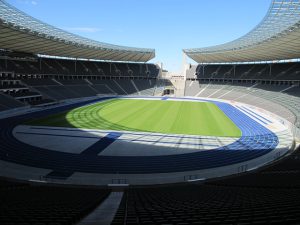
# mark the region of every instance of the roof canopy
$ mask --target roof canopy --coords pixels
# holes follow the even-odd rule
[[[136,48],[114,45],[100,42],[88,39],[65,31],[42,22],[22,12],[9,4],[4,0],[0,0],[0,48],[5,49],[22,52],[26,52],[30,53],[65,57],[94,59],[120,61],[128,61],[145,62],[155,57],[155,49]]]
[[[273,0],[267,14],[264,18],[255,28],[245,35],[238,39],[224,44],[205,48],[186,49],[182,50],[191,58],[200,63],[235,62],[271,61],[276,60],[300,58],[300,0]]]

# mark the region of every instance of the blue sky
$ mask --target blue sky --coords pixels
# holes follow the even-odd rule
[[[163,62],[165,68],[171,71],[179,71],[182,65],[182,48],[204,47],[224,43],[240,37],[256,26],[263,18],[269,7],[271,0],[6,0],[11,4],[34,17],[50,24],[77,34],[99,41],[115,44],[137,47],[156,48],[156,58],[150,62]]]

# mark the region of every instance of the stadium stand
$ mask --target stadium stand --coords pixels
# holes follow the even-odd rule
[[[117,212],[111,224],[232,224],[296,224],[300,219],[300,207],[299,182],[295,181],[299,174],[299,150],[293,154],[278,163],[266,167],[260,170],[240,175],[197,184],[177,185],[162,187],[138,187],[126,188]],[[5,207],[1,209],[0,223],[6,225],[19,224],[73,224],[81,219],[90,212],[106,198],[110,191],[109,189],[74,188],[66,187],[38,186],[25,183],[1,180],[0,184],[1,192],[1,203],[6,202]]]
[[[110,187],[101,188],[46,184],[57,178],[63,180],[76,173],[112,173],[116,175],[141,173],[160,173],[205,170],[251,160],[273,150],[277,145],[278,137],[264,126],[248,117],[232,106],[221,102],[216,103],[233,122],[239,125],[244,136],[229,146],[221,147],[215,151],[202,151],[184,154],[134,158],[127,161],[126,157],[107,157],[110,161],[103,161],[103,157],[90,153],[77,154],[43,149],[22,143],[13,136],[13,128],[27,120],[59,113],[95,101],[94,100],[63,105],[0,120],[0,159],[6,162],[52,170],[37,183],[0,179],[0,225],[69,225],[77,223],[105,201],[111,192]],[[161,72],[158,66],[147,62],[155,56],[154,49],[142,49],[111,45],[76,36],[38,21],[33,18],[10,6],[4,0],[0,0],[0,28],[6,31],[0,34],[0,111],[12,110],[31,105],[38,105],[100,95],[125,95],[162,96],[166,87],[173,85],[169,79],[160,79]],[[111,224],[175,224],[179,225],[196,224],[237,224],[241,225],[260,224],[299,224],[300,218],[300,157],[299,149],[286,157],[256,170],[218,179],[193,181],[186,179],[185,184],[147,187],[115,186],[116,190],[124,192],[122,200]],[[198,62],[217,63],[193,65],[186,71],[185,96],[230,100],[253,105],[274,113],[300,127],[300,62],[270,63],[232,63],[240,61],[299,58],[299,42],[294,37],[299,27],[299,18],[295,20],[299,10],[298,1],[278,1],[274,0],[268,14],[263,21],[273,22],[267,26],[259,25],[242,40],[231,43],[229,47],[225,44],[215,48],[184,50],[186,54]],[[266,54],[259,48],[270,49],[270,54]],[[51,56],[60,56],[55,58],[38,55],[42,53]],[[284,43],[283,39],[290,40],[288,45],[277,43]],[[56,51],[48,47],[57,44]],[[33,42],[41,48],[31,47]],[[86,59],[73,59],[80,56]],[[263,27],[272,29],[266,31]]]
[[[223,180],[215,181],[210,183],[215,185],[230,186],[244,186],[253,187],[276,188],[300,188],[300,183],[298,178],[300,174],[300,152],[296,150],[296,152],[282,160],[268,167],[259,171],[252,173],[245,174],[242,176],[236,176]]]
[[[2,111],[16,108],[21,107],[22,107],[25,105],[19,101],[16,100],[12,97],[11,96],[0,93],[0,100],[1,98],[0,107],[0,111]]]
[[[58,83],[49,78],[37,78],[33,79],[22,79],[22,82],[29,86],[45,86],[58,85]]]
[[[52,75],[97,75],[119,77],[141,77],[156,78],[159,72],[159,68],[155,64],[139,63],[120,63],[108,62],[94,61],[62,59],[57,59],[36,57],[30,60],[26,59],[9,58],[7,59],[1,59],[1,70],[6,71],[14,72],[16,74],[28,74],[35,75],[39,74]]]
[[[126,190],[118,211],[114,219],[112,224],[217,224],[297,224],[300,219],[299,203],[300,197],[299,192],[300,184],[298,179],[300,170],[299,158],[299,150],[285,159],[263,169],[259,171],[251,172],[246,174],[193,185],[166,187],[138,188],[130,188]]]
[[[283,91],[288,88],[285,86],[263,85],[263,90],[261,86],[256,86],[249,84],[227,85],[229,84],[213,84],[213,82],[206,84],[199,84],[198,81],[186,81],[186,95],[189,96],[206,97],[223,99],[228,100],[232,100],[252,105],[265,109],[278,115],[286,119],[295,124],[299,127],[300,106],[299,105],[300,100],[299,99],[300,88],[296,86],[293,87],[289,86],[290,89]]]
[[[232,79],[267,80],[277,81],[284,80],[299,80],[300,68],[300,62],[289,62],[287,63],[283,63],[261,64],[235,64],[229,65],[225,64],[215,65],[191,65],[187,73],[187,79],[191,78],[204,79]]]
[[[75,224],[88,214],[95,208],[109,195],[110,191],[109,189],[102,189],[73,187],[43,186],[35,184],[16,182],[12,181],[0,180],[0,198],[1,202],[0,207],[0,223],[3,225],[27,225],[31,224],[42,225],[68,225]]]
[[[13,58],[2,52],[3,58],[0,59],[1,67],[0,86],[0,90],[3,94],[11,96],[17,100],[27,104],[33,105],[50,104],[55,101],[59,101],[76,98],[89,97],[99,95],[148,95],[153,96],[155,93],[157,78],[160,72],[159,68],[155,64],[127,63],[118,63],[94,61],[74,60],[43,58],[34,57],[30,59],[17,57]],[[5,106],[1,106],[1,110],[6,110]]]
[[[190,78],[186,79],[185,95],[189,96],[206,97],[237,101],[263,108],[280,116],[299,126],[300,108],[299,101],[300,103],[300,84],[299,79],[300,63],[297,62],[293,63],[261,64],[230,65],[232,67],[236,67],[234,76],[220,79],[215,77],[216,72],[216,68],[225,71],[231,67],[227,65],[220,65],[216,66],[211,65],[203,66],[203,65],[192,66],[188,69],[187,74]],[[204,76],[200,73],[195,74],[197,78],[191,78],[191,74],[199,68],[204,68],[208,67],[206,71],[211,71]],[[269,74],[267,75],[262,73],[265,67],[270,69]],[[280,80],[278,74],[282,74],[283,72],[286,75]]]
[[[140,95],[145,96],[153,96],[156,88],[156,82],[154,80],[148,79],[150,80],[133,80],[133,82],[137,88]]]
[[[204,185],[191,185],[180,187],[150,188],[144,189],[133,189],[127,190],[112,224],[296,224],[299,219],[299,189],[291,188],[284,189],[280,188],[257,188],[247,187],[223,186],[206,184]]]

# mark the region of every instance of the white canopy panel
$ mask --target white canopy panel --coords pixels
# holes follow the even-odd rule
[[[273,0],[267,14],[264,18],[255,28],[245,35],[238,39],[224,44],[210,47],[190,49],[184,49],[183,51],[191,58],[200,63],[235,62],[271,61],[276,60],[300,58],[300,0]]]
[[[0,0],[0,49],[5,49],[22,52],[65,57],[79,58],[94,59],[120,61],[146,62],[155,57],[155,49],[136,48],[109,44],[96,41],[73,34],[47,24],[40,21],[22,12],[9,4],[4,0]]]

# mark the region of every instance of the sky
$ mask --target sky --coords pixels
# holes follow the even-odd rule
[[[183,57],[182,49],[205,47],[224,43],[240,37],[248,32],[256,26],[263,18],[267,12],[272,0],[7,0],[9,3],[28,14],[40,20],[49,24],[79,35],[102,42],[133,47],[152,48],[156,49],[156,57],[150,61],[154,63],[162,62],[165,69],[175,72],[180,71],[182,67]],[[187,62],[196,63],[188,58]]]

